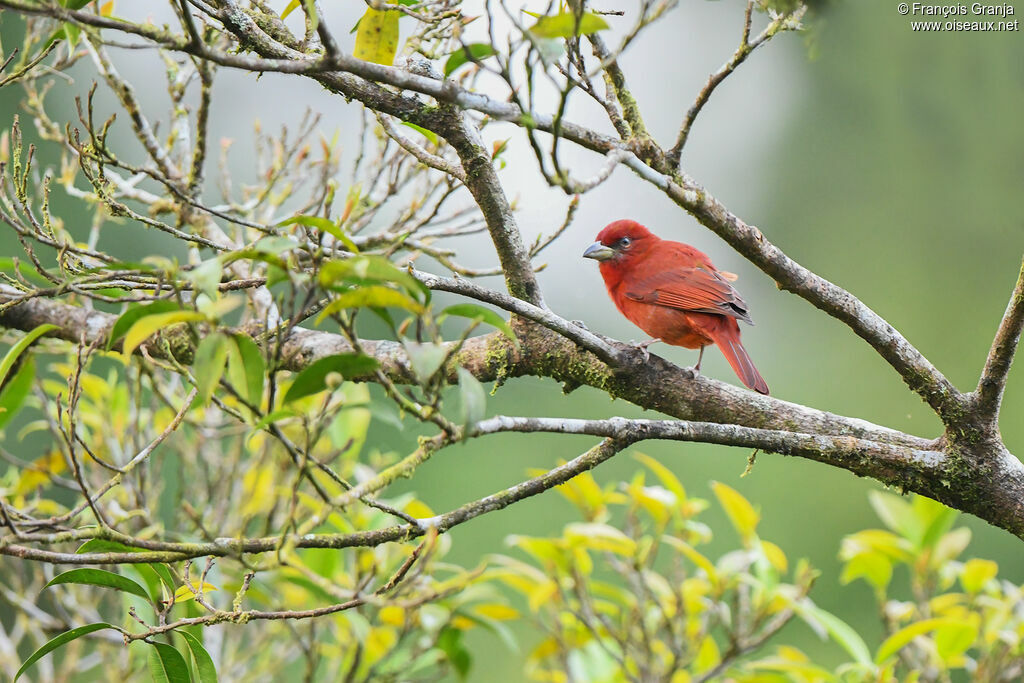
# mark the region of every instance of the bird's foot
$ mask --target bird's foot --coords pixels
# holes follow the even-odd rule
[[[632,345],[643,353],[644,362],[648,362],[650,357],[649,346],[655,343],[659,343],[661,340],[657,338],[651,339],[642,342],[631,341]]]
[[[689,368],[692,372],[692,378],[700,377],[700,370],[703,357],[704,349],[701,345],[697,363],[693,367]]]
[[[573,320],[570,322],[576,326],[584,330],[588,330],[589,331],[585,323],[581,320]]]

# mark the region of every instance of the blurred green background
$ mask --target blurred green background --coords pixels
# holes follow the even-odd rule
[[[812,21],[810,36],[783,35],[758,52],[724,83],[699,118],[683,157],[684,168],[734,211],[804,265],[853,292],[891,322],[963,390],[973,387],[1018,270],[1024,246],[1024,217],[1020,212],[1024,172],[1024,47],[1020,33],[915,33],[893,2],[836,2]],[[777,397],[903,429],[922,436],[938,436],[938,422],[889,367],[847,328],[776,286],[707,230],[623,168],[609,182],[583,199],[576,222],[544,256],[549,265],[540,276],[547,302],[557,312],[619,339],[641,339],[641,334],[613,310],[593,263],[578,257],[604,223],[616,218],[635,217],[663,236],[686,241],[709,253],[719,267],[736,272],[757,325],[743,330],[746,346]],[[811,597],[877,643],[879,623],[870,591],[864,585],[840,586],[837,553],[843,534],[878,524],[865,495],[877,484],[809,461],[762,454],[750,475],[741,479],[748,451],[699,445],[647,443],[637,446],[677,471],[691,495],[709,498],[708,481],[721,480],[738,489],[762,509],[762,536],[779,544],[791,558],[806,557],[824,573]],[[729,57],[739,38],[744,3],[686,2],[649,30],[621,61],[654,136],[669,146],[683,114],[708,75]],[[438,513],[521,480],[528,468],[548,468],[592,446],[589,438],[512,435],[449,448],[422,467],[409,486]],[[325,113],[324,129],[353,130],[356,110],[299,79],[263,78],[223,72],[214,111],[214,133],[245,141],[248,112],[256,112],[266,126],[293,122],[307,105]],[[549,493],[457,528],[451,559],[472,567],[487,553],[504,551],[507,534],[552,534],[575,516],[557,494]],[[551,380],[513,379],[488,404],[490,413],[590,417],[642,415],[641,410],[586,388],[565,397]],[[568,198],[539,184],[525,138],[509,126],[488,127],[489,140],[513,136],[503,178],[510,194],[519,197],[519,219],[528,238],[558,227]],[[1006,579],[1024,581],[1022,542],[973,518],[963,517],[975,538],[965,555],[995,559]],[[508,652],[495,638],[476,634],[472,642],[489,681],[522,680],[520,661],[535,636],[524,628],[522,653]],[[1024,379],[1019,370],[1012,375],[1003,409],[1002,431],[1010,450],[1024,451]],[[838,661],[842,652],[793,625],[782,634],[825,662]],[[638,467],[627,451],[595,471],[600,483],[628,479]],[[736,540],[717,506],[703,518],[717,531],[711,554],[734,547]],[[378,428],[377,446],[406,452],[417,434]],[[589,177],[601,162],[592,154],[568,151],[576,177]],[[737,381],[719,353],[710,351],[704,372],[728,382]],[[11,88],[0,92],[0,122],[7,128],[20,93]],[[695,353],[661,345],[651,350],[680,364],[693,365]],[[463,261],[493,264],[493,251],[481,240]],[[148,233],[126,229],[139,256],[154,249]],[[581,102],[569,117],[598,125],[599,116]],[[126,76],[145,76],[145,64],[124,64]],[[88,69],[71,88],[80,95],[89,87]],[[9,233],[0,234],[4,254],[17,248]],[[158,81],[148,97],[162,105]],[[3,21],[8,36],[16,24]]]

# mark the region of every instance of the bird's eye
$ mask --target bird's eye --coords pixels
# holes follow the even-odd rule
[[[622,237],[618,242],[619,246],[624,248],[628,248],[632,241],[629,237]]]

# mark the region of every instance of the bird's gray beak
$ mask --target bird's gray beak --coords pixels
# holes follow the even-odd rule
[[[613,249],[604,245],[600,242],[593,242],[583,253],[583,257],[602,261],[610,259],[614,257],[615,253]]]

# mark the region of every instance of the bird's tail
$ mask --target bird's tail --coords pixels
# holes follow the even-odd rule
[[[735,319],[723,317],[722,322],[713,329],[708,331],[714,343],[718,346],[737,375],[747,387],[761,394],[769,394],[769,387],[756,368],[740,340],[740,334],[739,327]]]

